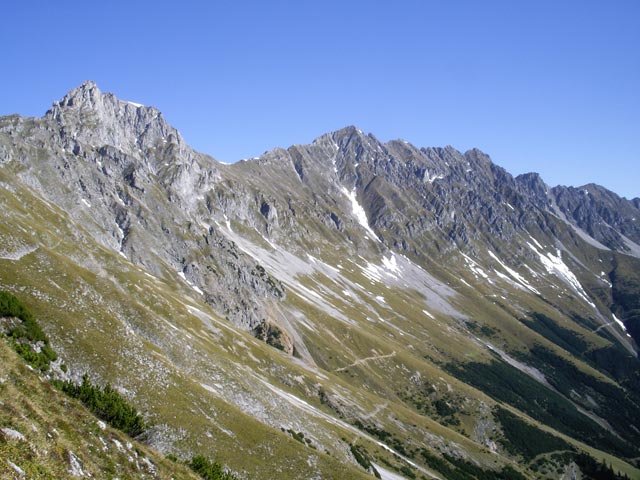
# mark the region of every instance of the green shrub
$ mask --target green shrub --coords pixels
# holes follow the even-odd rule
[[[406,476],[411,479],[415,479],[416,478],[416,474],[415,473],[410,467],[406,466],[402,466],[400,469],[401,473],[402,473]]]
[[[606,465],[604,462],[599,462],[592,457],[584,453],[581,453],[574,458],[575,463],[577,464],[585,479],[608,480],[625,480],[629,478],[625,473],[624,475],[615,473],[611,467]]]
[[[33,316],[21,302],[11,293],[4,291],[0,291],[0,317],[16,317],[25,322],[33,320]]]
[[[98,417],[107,422],[113,427],[123,431],[133,437],[141,434],[145,430],[145,425],[142,417],[133,406],[128,403],[122,396],[109,385],[102,388],[92,385],[85,373],[82,383],[79,385],[69,381],[54,380],[52,383],[62,391],[71,397],[79,399],[84,405]]]
[[[366,470],[374,474],[376,478],[381,478],[380,474],[375,468],[371,462],[367,452],[363,446],[350,444],[350,450],[352,454],[360,466],[361,466]]]
[[[571,450],[574,448],[564,440],[527,423],[504,408],[496,407],[494,414],[496,418],[501,424],[505,439],[502,443],[506,450],[515,455],[520,454],[526,460],[530,460],[543,453],[567,450]]]
[[[48,339],[31,313],[22,303],[20,300],[10,293],[5,291],[0,291],[0,317],[13,317],[19,319],[19,323],[10,325],[7,331],[7,335],[13,348],[28,364],[42,371],[48,371],[51,362],[57,360],[57,353],[50,347]],[[39,344],[39,348],[34,348],[35,344]]]
[[[229,472],[225,472],[220,464],[216,462],[212,462],[202,455],[197,455],[193,457],[188,465],[192,470],[201,476],[204,480],[237,480],[237,477],[233,474]]]
[[[640,436],[629,419],[640,418],[640,403],[634,389],[638,386],[633,374],[638,372],[638,362],[636,358],[619,357],[613,349],[601,349],[594,352],[604,358],[613,359],[620,362],[620,371],[626,368],[626,373],[620,376],[628,374],[624,383],[628,390],[626,391],[612,383],[603,381],[578,369],[575,365],[546,348],[536,344],[524,360],[529,364],[541,370],[552,385],[566,397],[570,397],[573,392],[579,392],[584,398],[588,395],[594,399],[598,406],[582,405],[586,408],[592,409],[600,416],[606,419],[617,433],[631,445],[638,445],[640,441]],[[637,450],[627,448],[618,441],[611,441],[602,437],[600,444],[631,457],[637,455]]]
[[[447,371],[463,381],[479,389],[499,401],[507,403],[526,413],[537,420],[574,438],[578,438],[595,447],[613,454],[628,457],[638,456],[635,448],[578,411],[572,403],[560,394],[542,386],[538,382],[509,364],[499,360],[495,360],[489,363],[472,362],[461,365],[451,364],[446,366]],[[520,359],[537,367],[546,374],[550,373],[548,365],[532,363],[531,356]],[[555,373],[563,373],[558,368]],[[549,375],[550,381],[555,376]],[[550,360],[550,356],[545,362]]]
[[[440,473],[448,480],[527,480],[521,473],[509,466],[506,466],[500,471],[484,469],[466,460],[445,454],[443,458],[434,455],[424,448],[420,448],[420,453],[426,465],[431,469]]]

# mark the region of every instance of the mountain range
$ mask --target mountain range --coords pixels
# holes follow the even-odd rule
[[[13,293],[33,311],[60,357],[48,375],[78,382],[85,373],[97,384],[111,384],[144,414],[148,429],[137,439],[164,455],[186,460],[196,454],[209,455],[241,478],[325,479],[360,478],[595,478],[590,461],[607,466],[619,477],[640,478],[640,364],[637,357],[640,334],[640,198],[627,200],[600,186],[549,187],[536,172],[513,177],[477,148],[463,153],[453,148],[419,148],[401,140],[383,142],[353,126],[320,136],[310,144],[269,151],[256,158],[225,164],[192,149],[157,109],[122,100],[87,81],[64,96],[42,118],[0,117],[0,289]]]

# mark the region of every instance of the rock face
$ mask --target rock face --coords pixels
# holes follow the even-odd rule
[[[89,313],[92,328],[118,320],[124,345],[137,335],[135,346],[121,349],[130,361],[157,366],[140,387],[134,378],[126,388],[150,388],[149,406],[161,403],[165,390],[188,391],[185,412],[205,411],[199,397],[211,394],[212,403],[233,405],[233,414],[206,413],[209,427],[226,435],[229,462],[260,454],[251,471],[259,472],[271,449],[254,448],[252,435],[218,424],[238,412],[295,439],[339,455],[340,466],[362,464],[364,452],[343,441],[355,433],[393,446],[426,476],[431,452],[418,453],[424,444],[439,455],[497,468],[484,455],[522,459],[506,447],[509,417],[500,424],[497,402],[504,402],[570,437],[612,424],[616,437],[599,430],[591,444],[621,458],[637,458],[637,432],[627,426],[640,407],[626,392],[637,392],[637,342],[640,338],[640,199],[626,200],[599,186],[549,188],[536,172],[513,177],[477,148],[463,153],[451,147],[421,149],[399,139],[385,143],[353,126],[322,135],[310,144],[272,150],[257,158],[227,166],[190,148],[157,109],[123,101],[87,81],[60,100],[41,118],[0,118],[0,195],[7,227],[0,227],[1,285],[30,293],[36,302],[55,301],[64,306],[89,299],[103,317]],[[190,418],[187,428],[168,414],[149,437],[168,450],[188,437],[193,446],[217,437],[188,429],[202,420]],[[72,289],[53,280],[48,291],[19,284],[24,272],[44,272],[66,261],[61,277],[79,277],[84,283]],[[102,371],[93,361],[102,345],[88,341],[67,352],[77,363]],[[519,397],[465,374],[480,371],[498,382],[508,372],[518,378]],[[305,470],[300,478],[311,478],[335,460],[307,457],[307,450],[298,453]],[[73,344],[81,328],[71,321],[50,329],[61,345]],[[561,423],[528,404],[560,405],[579,426]],[[518,399],[534,392],[528,381],[550,394],[523,405]],[[609,393],[624,413],[618,415],[606,406]],[[123,376],[127,360],[109,360]],[[31,256],[38,260],[37,266],[17,267]],[[605,392],[603,376],[619,390]],[[45,213],[31,211],[28,202],[40,205]],[[87,252],[73,252],[73,243],[86,246]],[[161,376],[173,368],[171,381]]]
[[[570,221],[584,230],[592,237],[609,248],[638,256],[637,246],[640,242],[640,217],[638,217],[638,199],[629,201],[602,187],[594,184],[589,184],[578,188],[558,186],[552,189],[551,193],[557,205]]]
[[[127,152],[154,148],[159,140],[175,144],[179,154],[188,157],[192,152],[187,148],[177,130],[166,123],[157,109],[119,100],[112,94],[101,92],[93,82],[89,81],[69,92],[60,102],[55,102],[50,110],[46,113],[45,118],[57,124],[62,143],[65,148],[72,150],[81,144],[90,145],[108,145],[115,149]]]
[[[186,281],[206,291],[207,298],[238,324],[250,329],[265,320],[264,308],[254,298],[281,298],[284,290],[251,260],[217,232],[215,227],[204,223],[194,224],[194,218],[205,211],[210,222],[210,203],[202,201],[206,192],[211,192],[221,179],[214,160],[196,152],[186,145],[177,130],[167,124],[158,110],[118,99],[112,94],[102,93],[93,82],[86,82],[55,103],[42,120],[20,122],[21,127],[8,133],[16,146],[5,155],[21,159],[25,170],[19,174],[25,182],[39,186],[50,201],[61,206],[80,222],[106,247],[113,248],[157,274],[167,268],[185,277]],[[210,257],[215,250],[215,262],[204,260]],[[35,164],[33,154],[39,159]]]

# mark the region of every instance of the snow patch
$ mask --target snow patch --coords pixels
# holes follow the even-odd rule
[[[215,388],[214,387],[204,383],[199,384],[206,390],[214,394],[219,395],[219,390]],[[218,385],[219,389],[220,388],[222,387]]]
[[[527,243],[530,248],[539,256],[541,262],[548,272],[555,275],[566,283],[586,302],[596,310],[597,310],[595,304],[591,301],[575,275],[563,261],[562,258],[561,251],[557,249],[557,255],[541,252],[533,245],[531,243]]]
[[[496,256],[493,252],[489,250],[488,252],[491,257],[511,276],[514,280],[522,286],[539,295],[540,295],[539,291],[533,287],[517,272],[509,267]],[[502,278],[506,277],[499,272],[495,272]]]
[[[467,254],[462,253],[468,268],[474,275],[477,280],[480,276],[486,280],[489,280],[489,276],[473,259],[466,255]]]
[[[384,272],[382,268],[378,266],[367,261],[367,266],[361,267],[364,275],[366,277],[373,282],[382,282],[382,276]]]
[[[344,187],[342,187],[342,192],[347,196],[351,203],[352,213],[363,228],[376,240],[380,241],[379,237],[376,234],[370,226],[364,208],[358,203],[355,188],[350,192]]]
[[[225,223],[225,225],[230,232],[232,232],[232,230],[231,226],[230,221],[226,214],[223,215],[223,216]]]
[[[195,291],[201,295],[204,295],[204,293],[199,287],[195,285],[190,281],[188,280],[183,272],[180,271],[176,273],[187,283],[187,285],[190,287]]]
[[[444,179],[444,175],[440,174],[434,174],[432,177],[426,169],[424,176],[424,181],[429,182],[427,183],[432,183],[436,180],[439,180]]]
[[[126,103],[133,106],[137,108],[138,108],[145,106],[139,103],[128,101],[126,101]]]
[[[86,199],[82,198],[81,200],[87,207],[91,207],[91,205]]]
[[[4,249],[0,249],[0,259],[17,261],[26,255],[30,254],[38,249],[38,247],[21,246],[21,247],[11,252],[7,251]]]
[[[612,313],[612,316],[615,322],[621,327],[623,331],[627,332],[626,326],[624,324],[616,315]]]
[[[334,273],[339,273],[339,269],[328,264],[323,262],[323,261],[316,258],[309,254],[307,254],[307,258],[314,264],[327,269]]]
[[[612,284],[609,280],[609,278],[607,274],[603,271],[600,274],[600,276],[598,278],[610,288],[612,288]]]
[[[535,245],[541,250],[544,250],[544,247],[532,236],[530,236],[530,238]]]
[[[19,467],[19,466],[7,459],[7,462],[10,467],[17,473],[19,477],[23,477],[26,475],[25,474],[24,470]]]
[[[358,257],[367,262],[366,266],[361,267],[364,275],[373,282],[382,282],[384,277],[388,277],[394,280],[398,280],[399,278],[397,274],[401,274],[402,270],[398,264],[397,259],[394,253],[391,253],[388,258],[383,256],[381,266],[377,265],[365,260],[362,256]]]
[[[397,261],[395,254],[391,253],[389,257],[390,258],[383,257],[382,261],[385,268],[389,271],[396,273],[401,273],[400,267],[398,266]]]

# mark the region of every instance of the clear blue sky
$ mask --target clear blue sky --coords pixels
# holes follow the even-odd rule
[[[12,113],[38,117],[69,90],[88,78],[124,99],[158,107],[193,147],[227,163],[257,155],[274,147],[308,142],[323,133],[353,124],[384,141],[400,137],[420,146],[452,145],[461,150],[478,147],[513,174],[537,170],[549,185],[599,183],[628,198],[640,196],[640,0],[515,0],[277,1],[73,1],[5,1],[0,20],[0,115]]]

